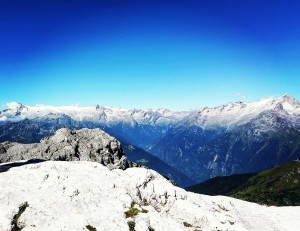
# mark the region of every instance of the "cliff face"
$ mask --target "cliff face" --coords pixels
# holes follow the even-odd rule
[[[9,142],[0,143],[0,163],[31,159],[55,160],[68,161],[93,161],[98,162],[106,166],[110,169],[125,169],[130,166],[131,163],[127,160],[120,143],[117,139],[111,136],[99,129],[83,129],[75,131],[69,129],[63,128],[56,132],[54,136],[43,138],[40,143],[28,144],[24,144]]]

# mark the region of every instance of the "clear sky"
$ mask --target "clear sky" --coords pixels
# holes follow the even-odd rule
[[[87,105],[99,104],[129,108],[155,108],[162,107],[179,110],[187,110],[207,106],[216,106],[232,101],[251,101],[268,96],[279,96],[287,92],[300,100],[300,1],[296,0],[172,0],[168,1],[118,0],[48,0],[8,0],[0,0],[0,106],[9,101],[17,101],[29,105],[41,104],[62,105],[76,104]]]

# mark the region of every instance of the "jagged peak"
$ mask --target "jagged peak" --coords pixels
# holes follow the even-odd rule
[[[285,93],[285,94],[279,97],[280,98],[294,98],[292,96],[287,93]]]
[[[28,111],[28,109],[24,104],[17,102],[9,102],[7,103],[6,104],[7,108],[8,108],[7,110],[11,112],[16,116],[19,116],[22,112],[23,111],[25,110]]]
[[[262,113],[269,113],[273,111],[279,114],[284,117],[288,117],[289,122],[294,124],[298,124],[300,125],[297,119],[300,114],[300,103],[298,100],[287,94],[286,94],[278,98],[272,97],[266,97],[256,101],[244,103],[245,102],[232,102],[217,107],[211,108],[205,107],[196,111],[192,112],[188,117],[189,123],[195,123],[201,127],[206,128],[218,126],[225,127],[229,129],[239,125],[244,124],[250,121],[258,116]]]
[[[19,102],[11,101],[13,102],[10,102],[6,103],[7,108],[11,110],[21,110],[27,107],[23,104]]]
[[[284,102],[288,102],[293,104],[297,103],[295,104],[299,104],[299,101],[295,98],[287,93],[283,95],[278,98],[279,101]]]

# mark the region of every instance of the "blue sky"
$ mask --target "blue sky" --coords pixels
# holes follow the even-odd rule
[[[122,0],[70,0],[0,1],[0,85],[1,89],[0,106],[9,101],[18,101],[30,105],[39,104],[66,105],[78,103],[82,105],[93,105],[97,104],[135,108],[163,107],[179,110],[187,110],[207,106],[215,106],[232,101],[251,101],[268,96],[277,96],[288,93],[300,100],[300,2],[289,0],[282,1],[252,0],[181,0],[164,1]]]

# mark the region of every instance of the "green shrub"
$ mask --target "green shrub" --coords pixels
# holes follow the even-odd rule
[[[125,212],[126,218],[133,217],[135,217],[138,213],[142,212],[140,210],[136,208],[130,207],[128,211]]]
[[[131,231],[135,231],[135,222],[133,221],[128,221],[127,223],[129,227],[129,230]]]

